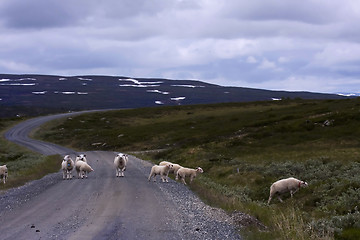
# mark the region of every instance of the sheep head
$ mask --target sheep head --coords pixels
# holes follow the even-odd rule
[[[202,168],[201,167],[197,167],[196,171],[200,173],[203,173],[204,172]]]
[[[307,187],[308,185],[308,183],[304,181],[299,181],[299,188],[302,187]]]

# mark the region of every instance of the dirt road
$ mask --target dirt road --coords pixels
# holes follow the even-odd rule
[[[0,239],[107,239],[240,239],[230,217],[220,210],[212,208],[204,204],[186,187],[174,181],[169,183],[153,182],[148,182],[147,178],[152,164],[130,156],[127,169],[123,178],[116,178],[113,166],[114,152],[93,151],[95,152],[86,152],[89,163],[95,171],[89,174],[88,179],[82,179],[62,180],[62,173],[52,174],[17,189],[11,190],[0,196]],[[47,121],[65,115],[57,115],[28,120],[14,127],[6,133],[6,137],[10,140],[30,148],[43,154],[70,154],[74,158],[75,154],[72,150],[57,145],[30,139],[27,134],[34,128]],[[11,169],[9,171],[11,177]]]

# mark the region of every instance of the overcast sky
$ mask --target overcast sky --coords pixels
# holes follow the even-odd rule
[[[325,0],[151,0],[0,0],[0,73],[31,73],[65,75],[108,75],[134,77],[150,77],[176,79],[194,79],[226,86],[234,86],[281,90],[327,92],[360,92],[360,1],[354,0],[329,1]]]

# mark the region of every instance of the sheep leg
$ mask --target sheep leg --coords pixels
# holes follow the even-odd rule
[[[281,203],[282,202],[284,201],[280,198],[280,197],[279,195],[278,198]]]
[[[191,184],[194,178],[192,175],[190,178],[190,182]]]
[[[181,177],[181,179],[184,185],[187,185],[185,181],[185,177]]]
[[[270,196],[268,200],[268,204],[269,206],[271,199],[272,201],[272,196]]]
[[[154,174],[151,170],[151,172],[148,178],[148,181],[151,181],[151,176],[152,178]],[[155,179],[153,180],[156,181]],[[155,178],[155,176],[153,177]]]
[[[151,172],[149,176],[148,181],[152,180],[151,179],[151,177],[153,177],[153,181],[156,182],[156,174]]]
[[[167,178],[167,175],[165,175],[161,176],[161,177],[164,183],[165,182],[169,182]],[[165,180],[166,181],[164,181],[164,180]]]
[[[296,189],[295,191],[290,191],[291,197],[293,197],[293,196],[299,189],[300,188]]]
[[[71,171],[67,170],[66,177],[69,181],[71,178]]]
[[[120,169],[116,168],[116,177],[119,177],[119,170]]]

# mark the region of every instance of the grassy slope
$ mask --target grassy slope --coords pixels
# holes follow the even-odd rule
[[[6,184],[0,183],[0,192],[7,189],[20,186],[31,180],[39,179],[49,173],[55,172],[59,171],[60,167],[61,159],[59,155],[49,156],[44,156],[30,151],[13,143],[7,141],[3,138],[0,138],[0,165],[6,164],[8,169],[9,175]],[[2,135],[4,131],[12,125],[19,122],[19,120],[9,119],[0,119],[0,132]]]
[[[167,160],[191,167],[201,166],[205,172],[191,186],[205,201],[230,211],[238,209],[252,214],[269,226],[270,232],[249,234],[247,238],[273,239],[277,237],[285,239],[330,239],[334,237],[341,239],[355,239],[359,234],[360,215],[357,209],[360,197],[360,162],[359,158],[360,134],[360,99],[332,100],[320,101],[304,100],[206,105],[150,108],[96,113],[70,118],[66,122],[49,123],[35,137],[83,150],[112,150],[125,152],[156,149],[167,149],[157,153],[148,153],[140,156],[156,163],[162,160]],[[285,204],[280,204],[275,198],[270,206],[266,205],[270,186],[273,180],[293,176],[307,181],[311,186],[295,194],[294,200],[286,198]],[[333,121],[330,126],[324,127],[323,123],[327,120]]]

